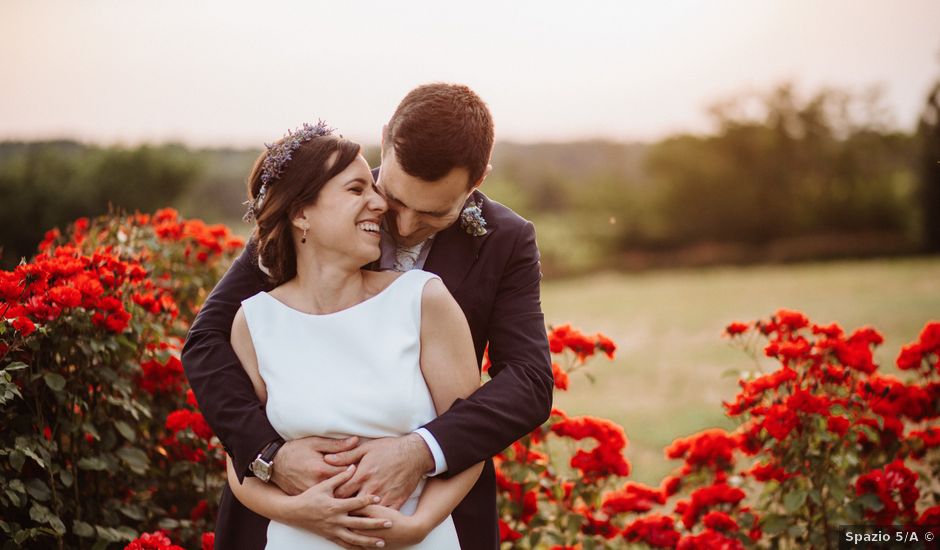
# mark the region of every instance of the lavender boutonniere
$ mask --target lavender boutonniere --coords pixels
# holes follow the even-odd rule
[[[471,199],[464,208],[460,215],[460,225],[469,235],[477,237],[487,234],[486,221],[482,214],[482,201],[476,203]]]

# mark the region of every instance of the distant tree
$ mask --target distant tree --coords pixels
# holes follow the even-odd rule
[[[61,227],[79,217],[101,215],[111,208],[148,211],[173,204],[199,173],[199,163],[195,156],[179,145],[143,146],[132,148],[100,148],[65,141],[61,142],[0,143],[0,267],[9,268],[19,262],[22,257],[30,257],[46,231],[54,227]]]
[[[921,143],[921,186],[922,212],[924,227],[925,246],[932,252],[940,252],[940,80],[934,86],[928,96],[923,114],[920,119],[918,133]]]
[[[817,234],[838,234],[867,231],[904,233],[910,202],[904,194],[905,181],[913,178],[912,137],[892,130],[878,93],[854,94],[835,89],[823,89],[805,100],[798,97],[791,85],[783,85],[768,93],[739,96],[713,107],[711,112],[717,124],[717,133],[702,136],[688,135],[669,138],[652,147],[647,157],[647,167],[661,193],[660,212],[675,244],[703,241],[766,243],[774,239]]]

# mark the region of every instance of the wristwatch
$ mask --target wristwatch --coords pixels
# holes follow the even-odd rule
[[[264,448],[250,465],[249,468],[256,478],[264,482],[269,482],[273,474],[274,462],[274,456],[285,442],[283,439],[278,439],[268,444]]]

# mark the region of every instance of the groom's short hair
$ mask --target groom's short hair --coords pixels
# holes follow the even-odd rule
[[[410,175],[426,181],[434,181],[446,176],[453,168],[462,167],[469,171],[469,186],[475,184],[485,173],[494,142],[494,133],[492,117],[488,107],[478,95],[465,85],[442,83],[421,85],[409,92],[399,105],[386,126],[383,137],[385,148],[393,147],[397,160],[404,171]]]

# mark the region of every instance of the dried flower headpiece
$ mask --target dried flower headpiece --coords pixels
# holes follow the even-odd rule
[[[254,200],[249,200],[243,203],[249,207],[243,219],[247,222],[255,220],[264,200],[269,185],[280,176],[287,162],[291,160],[293,152],[303,143],[316,137],[332,135],[335,130],[320,119],[316,125],[304,123],[302,127],[293,132],[289,130],[283,139],[273,144],[266,144],[267,154],[262,164],[260,177],[262,185],[257,196]]]

